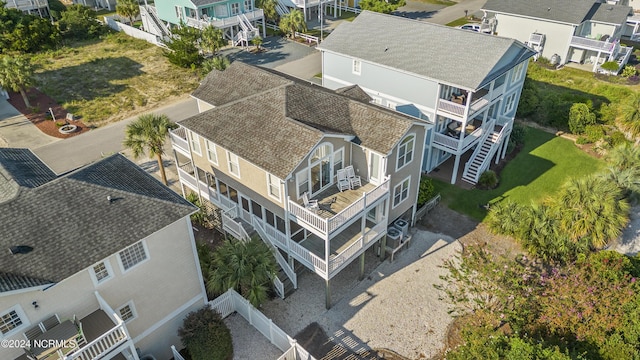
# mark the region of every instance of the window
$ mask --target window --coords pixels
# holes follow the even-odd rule
[[[415,135],[411,134],[404,138],[401,142],[398,148],[398,153],[396,167],[396,171],[400,169],[411,162],[413,158],[414,145],[415,141]]]
[[[252,11],[253,9],[253,7],[252,0],[245,0],[244,3],[244,7],[245,11]]]
[[[400,203],[404,201],[408,197],[409,193],[410,177],[404,180],[399,184],[394,187],[393,200],[393,208],[397,207]]]
[[[192,132],[189,132],[190,137],[191,141],[191,150],[195,153],[199,155],[202,155],[200,144],[199,136],[196,134]]]
[[[509,113],[514,109],[515,105],[515,103],[516,93],[513,93],[507,97],[505,101],[505,113]]]
[[[514,67],[512,71],[511,81],[512,83],[521,80],[523,72],[524,64],[524,62],[520,62],[515,68]]]
[[[268,192],[270,196],[280,201],[280,180],[276,177],[273,175],[269,173],[267,173],[267,180]]]
[[[207,154],[209,161],[216,165],[218,165],[218,161],[216,149],[216,145],[210,141],[209,140],[205,140],[206,147],[207,151]]]
[[[239,3],[232,3],[231,6],[231,13],[232,15],[236,15],[239,14]]]
[[[175,13],[177,18],[179,19],[183,19],[183,8],[180,6],[175,6]]]
[[[227,150],[228,164],[229,172],[239,178],[240,177],[240,173],[238,156],[228,151]]]
[[[18,331],[25,326],[29,325],[26,318],[19,305],[14,306],[14,307],[3,313],[0,313],[0,331],[3,335],[8,336]]]
[[[371,103],[379,105],[382,105],[382,99],[377,97],[372,97],[372,99]]]
[[[354,58],[353,63],[352,70],[353,74],[360,75],[361,73],[361,61],[359,60],[355,60]]]
[[[393,102],[387,100],[386,105],[386,107],[391,109],[394,110],[396,109],[397,104]]]
[[[334,176],[337,176],[337,171],[343,168],[343,148],[341,148],[333,153],[333,162]]]
[[[126,271],[145,260],[148,258],[146,250],[144,245],[142,241],[141,241],[119,252],[119,256],[122,267],[124,271]]]
[[[103,261],[96,264],[91,268],[90,272],[95,285],[101,284],[101,283],[105,282],[111,278],[113,273],[110,265],[108,261]]]
[[[132,301],[131,301],[126,304],[122,306],[117,310],[122,320],[126,323],[136,318],[137,316],[135,309],[135,308]]]
[[[297,198],[301,198],[304,193],[310,191],[308,190],[309,184],[308,170],[306,169],[305,169],[296,174],[297,192],[298,190]]]

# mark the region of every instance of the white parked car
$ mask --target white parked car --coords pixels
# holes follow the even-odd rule
[[[457,27],[460,29],[473,31],[478,32],[480,32],[480,28],[481,28],[479,24],[467,24]]]

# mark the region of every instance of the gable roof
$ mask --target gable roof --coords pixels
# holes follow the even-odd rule
[[[197,93],[207,95],[209,101],[219,106],[182,121],[179,124],[228,150],[281,179],[285,179],[325,136],[346,136],[353,139],[358,138],[363,146],[384,154],[388,154],[414,123],[415,119],[380,107],[353,99],[330,90],[282,75],[272,70],[255,67],[236,61],[222,73],[215,69],[201,85]],[[255,86],[251,95],[248,90],[227,92],[217,90],[236,86],[234,77],[239,74],[246,77],[245,81],[254,76],[261,81],[282,85],[271,89]]]
[[[497,70],[507,59],[511,67],[536,54],[523,44],[515,40],[435,24],[367,11],[363,11],[353,22],[343,22],[320,44],[319,49],[346,55],[355,58],[408,72],[437,81],[446,83],[473,90],[480,88],[501,74]],[[412,41],[406,41],[408,35]]]
[[[560,1],[556,0],[488,0],[482,10],[501,13],[518,15],[541,19],[578,25],[587,20],[616,24],[621,24],[625,22],[628,15],[632,9],[628,6],[612,5],[600,3],[596,0],[564,0]]]
[[[21,187],[17,196],[0,204],[0,293],[60,281],[129,246],[192,213],[195,209],[192,205],[121,155],[116,154],[71,173],[53,179],[36,187]],[[34,249],[29,253],[12,255],[7,248],[26,244]],[[10,153],[16,149],[0,149],[0,157]],[[32,164],[27,167],[45,166],[40,161],[40,165]],[[16,175],[17,180],[23,175]],[[111,196],[111,203],[106,197]]]
[[[360,86],[356,85],[352,85],[341,88],[335,90],[336,94],[341,94],[353,99],[364,102],[369,102],[373,100]]]
[[[55,173],[37,158],[29,149],[9,148],[5,148],[0,153],[0,203],[11,199],[16,196],[20,187],[29,188],[35,188],[47,182],[52,180],[56,177]]]

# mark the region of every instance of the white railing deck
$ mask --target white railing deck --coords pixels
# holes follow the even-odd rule
[[[64,360],[73,360],[77,359],[82,360],[89,360],[98,359],[104,355],[122,344],[128,340],[128,336],[123,323],[116,326],[96,339],[74,352],[66,356]]]
[[[178,129],[174,130],[170,130],[169,134],[172,144],[173,147],[179,150],[183,150],[181,151],[186,154],[190,154],[189,145],[185,135],[184,134],[184,129]]]
[[[386,179],[383,183],[369,191],[364,193],[361,198],[355,201],[335,215],[329,218],[324,218],[318,215],[313,211],[309,210],[288,198],[288,210],[291,215],[293,220],[320,236],[327,237],[341,228],[341,227],[354,218],[363,214],[366,209],[378,200],[389,193],[389,179]]]
[[[470,148],[475,145],[482,135],[488,128],[488,124],[475,129],[474,131],[464,137],[461,145],[460,143],[461,141],[457,138],[452,137],[445,134],[437,133],[434,134],[434,143],[453,151],[453,152],[458,153],[459,144],[461,146],[460,153],[464,153]]]
[[[190,18],[186,18],[186,24],[189,26],[198,28],[202,29],[209,26],[213,26],[217,28],[226,28],[240,24],[242,20],[238,15],[243,15],[250,21],[255,21],[264,18],[264,14],[262,9],[257,9],[241,14],[235,14],[225,18],[211,18],[207,20],[203,19]]]
[[[43,8],[47,8],[48,4],[47,0],[6,0],[6,8],[14,8],[22,11]]]
[[[329,266],[330,277],[334,275],[351,262],[351,260],[362,253],[372,241],[386,233],[386,223],[383,222],[376,225],[362,236],[361,236],[344,250],[330,259]]]
[[[240,222],[234,221],[238,216],[237,206],[234,206],[222,212],[222,217],[223,229],[228,232],[237,239],[244,241],[249,241],[250,238],[246,231]]]
[[[616,42],[603,41],[577,36],[572,36],[570,45],[576,47],[605,52],[613,52]]]

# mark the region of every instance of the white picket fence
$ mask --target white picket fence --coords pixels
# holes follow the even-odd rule
[[[290,337],[267,317],[254,307],[244,298],[233,289],[229,289],[228,291],[208,303],[210,307],[220,313],[221,317],[224,318],[235,312],[239,313],[244,319],[264,336],[275,346],[283,352],[283,355],[278,358],[278,360],[317,360],[303,348],[297,344],[296,340]],[[171,348],[175,360],[184,360],[179,354],[173,345]]]

